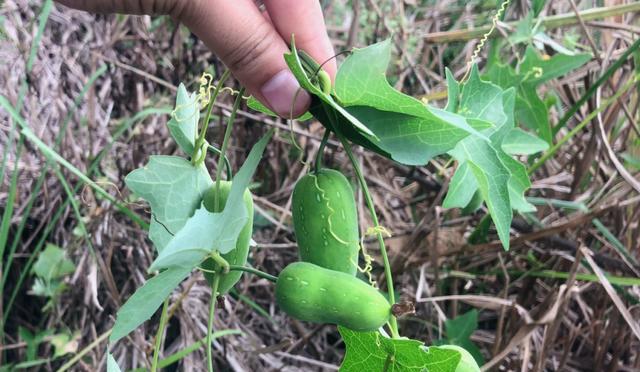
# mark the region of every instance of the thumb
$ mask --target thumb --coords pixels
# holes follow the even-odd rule
[[[286,44],[272,25],[261,13],[252,0],[202,0],[193,2],[182,10],[177,16],[183,22],[219,57],[248,91],[282,117],[289,117],[292,111],[295,118],[306,111],[310,102],[310,97],[307,92],[301,90],[297,81],[285,64],[283,56],[288,50]]]

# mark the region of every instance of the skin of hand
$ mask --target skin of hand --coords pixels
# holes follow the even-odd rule
[[[332,45],[327,34],[321,7],[318,0],[264,0],[264,12],[251,0],[55,0],[60,3],[73,8],[100,13],[112,13],[168,15],[183,23],[203,41],[225,64],[248,91],[282,117],[289,117],[293,105],[293,115],[297,116],[305,112],[310,102],[310,95],[302,90],[293,101],[299,85],[286,65],[282,55],[288,51],[288,43],[294,33],[297,48],[304,50],[320,63],[329,60],[323,67],[333,79],[337,69]]]

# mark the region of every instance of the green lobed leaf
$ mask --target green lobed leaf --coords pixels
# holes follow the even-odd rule
[[[547,107],[537,94],[535,85],[528,82],[524,83],[525,76],[520,74],[516,74],[515,69],[510,66],[497,63],[490,66],[487,72],[484,76],[488,80],[504,89],[512,88],[516,88],[517,92],[515,108],[515,116],[518,122],[533,130],[542,138],[550,144],[552,140],[552,136]]]
[[[502,142],[501,147],[507,154],[513,154],[530,155],[547,150],[549,146],[548,143],[536,136],[528,133],[519,128],[512,128]]]
[[[64,250],[53,244],[47,243],[45,248],[38,256],[38,258],[34,264],[32,269],[34,273],[48,283],[57,279],[59,279],[74,272],[75,270],[75,266],[72,261],[67,258]]]
[[[466,162],[462,162],[454,174],[450,182],[448,191],[443,203],[443,207],[448,209],[451,208],[464,208],[471,202],[478,189],[478,184],[468,163]]]
[[[527,83],[522,83],[518,89],[518,95],[516,105],[516,116],[518,121],[528,128],[534,130],[538,136],[542,138],[548,143],[553,142],[553,136],[549,119],[548,108],[538,95],[534,85]]]
[[[488,120],[469,119],[451,112],[427,106],[417,99],[399,92],[390,86],[385,76],[391,54],[390,41],[387,40],[362,49],[356,49],[341,65],[337,75],[333,94],[327,94],[309,80],[297,51],[292,42],[292,52],[284,57],[290,69],[302,87],[312,94],[312,102],[309,111],[324,125],[330,130],[341,134],[351,141],[387,157],[408,165],[424,165],[433,157],[449,150],[460,140],[471,134],[484,137],[479,131],[493,126]]]
[[[478,184],[480,192],[493,221],[496,226],[496,230],[505,250],[508,250],[509,246],[510,227],[513,216],[512,209],[510,202],[508,183],[511,175],[500,159],[497,151],[486,141],[472,139],[461,141],[451,153],[459,162],[468,162]]]
[[[423,165],[436,155],[442,154],[451,149],[457,142],[471,134],[483,137],[479,130],[491,127],[492,123],[486,120],[468,121],[462,116],[443,110],[427,106],[420,101],[396,90],[387,82],[386,73],[391,56],[390,39],[361,49],[357,49],[342,63],[336,77],[335,90],[336,100],[371,130],[380,141],[369,140],[372,144],[361,138],[347,137],[357,143],[384,154],[401,163],[412,165]],[[457,93],[452,91],[451,96],[455,98]]]
[[[559,53],[549,58],[542,58],[532,45],[528,45],[525,55],[520,66],[520,74],[526,76],[526,81],[537,86],[542,83],[564,75],[580,67],[589,61],[593,57],[588,53],[577,54],[571,55]]]
[[[505,91],[498,86],[481,80],[479,74],[477,65],[473,64],[469,78],[462,88],[459,105],[457,113],[465,117],[482,119],[492,123],[495,128],[492,132],[507,124],[509,118],[505,112],[505,108],[503,104],[503,98]]]
[[[502,140],[514,126],[513,109],[515,102],[515,89],[504,90],[496,85],[481,80],[476,67],[474,67],[467,82],[462,86],[459,108],[459,114],[493,121],[495,127],[484,132],[491,135],[491,142],[474,136],[467,137],[458,143],[454,149],[448,152],[459,162],[458,170],[463,174],[453,176],[450,186],[454,193],[445,199],[445,206],[463,206],[464,202],[470,202],[478,190],[488,209],[504,247],[508,250],[510,227],[513,216],[512,210],[513,206],[510,197],[510,183],[521,186],[519,178],[512,181],[512,175],[509,168],[504,164],[504,156],[512,160],[508,155],[504,154],[500,146]],[[475,183],[468,181],[471,177],[469,173],[474,177]],[[517,187],[514,191],[521,191]],[[523,194],[519,197],[524,200]]]
[[[478,311],[474,309],[452,319],[447,319],[445,322],[445,329],[448,343],[460,346],[467,350],[473,357],[478,364],[484,364],[484,359],[479,349],[469,338],[478,327]]]
[[[448,341],[455,344],[469,338],[473,332],[478,328],[478,311],[474,309],[452,319],[447,319],[445,322],[445,328]]]
[[[508,182],[509,198],[512,208],[517,211],[523,213],[536,211],[536,208],[525,199],[524,192],[531,187],[531,184],[525,166],[502,151],[497,151],[498,156],[511,175]]]
[[[504,89],[507,89],[511,87],[516,87],[523,81],[523,76],[517,74],[514,68],[508,65],[503,64],[499,62],[496,62],[490,65],[489,65],[483,77],[484,79],[493,83],[499,86]]]
[[[265,148],[273,133],[272,129],[254,146],[243,165],[233,179],[228,199],[222,212],[218,213],[211,213],[202,206],[187,220],[183,228],[175,234],[162,252],[158,256],[149,269],[151,271],[179,266],[183,266],[192,268],[197,265],[208,255],[217,250],[223,254],[228,252],[235,248],[236,242],[239,234],[248,219],[247,212],[243,199],[243,193],[248,186],[261,158]]]
[[[459,163],[458,168],[451,181],[449,192],[443,204],[446,208],[457,207],[467,207],[478,194],[487,206],[503,246],[508,249],[510,227],[514,210],[524,213],[535,211],[535,207],[526,201],[524,194],[531,185],[526,169],[522,164],[508,154],[505,150],[532,151],[548,146],[543,141],[519,129],[515,129],[514,108],[516,104],[516,92],[514,88],[503,89],[498,86],[480,79],[477,68],[472,69],[469,79],[462,88],[458,113],[492,121],[496,126],[483,132],[491,136],[489,142],[477,137],[471,136],[459,142],[457,146],[449,152]],[[518,148],[519,141],[531,142],[534,147],[525,149]]]
[[[335,81],[335,93],[343,106],[369,106],[384,111],[397,112],[419,117],[430,118],[429,112],[423,103],[415,98],[397,91],[387,82],[386,73],[391,57],[391,38],[361,49],[356,49],[347,57],[338,70]]]
[[[450,70],[446,67],[445,72],[447,83],[447,93],[448,101],[445,110],[451,112],[457,112],[459,103],[460,85],[455,78]]]
[[[388,113],[397,113],[424,119],[420,124],[424,126],[431,126],[437,131],[451,130],[450,136],[463,138],[471,133],[481,136],[473,125],[467,124],[464,116],[452,120],[452,116],[442,116],[442,111],[424,104],[420,101],[393,88],[386,79],[386,72],[391,58],[391,39],[386,40],[369,46],[365,48],[354,50],[348,58],[341,65],[336,77],[335,92],[339,102],[344,106],[348,108],[352,106],[365,106],[377,109],[380,115],[384,115]],[[398,123],[395,127],[403,127],[404,123]]]
[[[380,141],[376,143],[377,147],[389,154],[392,159],[401,163],[411,165],[422,165],[427,163],[431,158],[444,153],[451,149],[463,138],[469,134],[466,128],[479,129],[485,129],[493,126],[488,121],[476,120],[469,122],[460,116],[447,111],[433,108],[429,111],[433,114],[431,121],[420,117],[394,112],[382,112],[374,108],[363,106],[346,107],[348,111],[367,125],[378,137]],[[472,124],[475,128],[468,125]]]
[[[535,32],[536,27],[534,23],[533,14],[530,12],[523,17],[517,21],[516,28],[514,32],[510,33],[507,39],[511,44],[528,43],[533,39]]]
[[[187,155],[191,156],[194,150],[195,142],[197,134],[197,129],[199,118],[199,104],[196,93],[189,94],[182,82],[178,88],[175,108],[171,115],[171,118],[167,124],[171,134],[174,139],[179,146]]]
[[[189,275],[192,269],[191,267],[181,267],[177,266],[162,272],[150,279],[132,295],[122,307],[118,310],[116,320],[109,338],[110,343],[113,344],[128,334],[145,321],[150,318],[179,283]]]
[[[298,81],[301,87],[337,112],[346,119],[343,123],[347,123],[365,135],[370,136],[375,140],[378,138],[363,124],[358,119],[354,117],[335,101],[331,95],[325,93],[310,81],[303,68],[296,48],[294,39],[292,37],[291,48],[291,53],[285,54],[284,58],[289,68]]]
[[[149,225],[149,232],[148,234],[151,241],[153,242],[157,252],[161,252],[173,237],[173,233],[168,230],[166,226],[161,223],[157,221],[155,215],[152,214]]]
[[[352,142],[358,144],[387,158],[391,158],[391,154],[379,146],[379,140],[365,134],[360,131],[350,123],[349,119],[342,115],[339,111],[328,105],[316,97],[312,97],[312,101],[309,110],[326,128],[334,132],[340,133]]]
[[[547,107],[537,93],[536,88],[541,84],[547,81],[561,76],[583,65],[591,59],[591,55],[587,53],[581,54],[565,54],[559,53],[549,58],[542,58],[534,47],[529,44],[522,62],[518,67],[518,74],[513,67],[496,63],[490,65],[485,76],[490,80],[505,89],[511,87],[517,88],[516,117],[518,121],[536,132],[536,134],[550,144],[553,139]]]
[[[454,372],[461,358],[461,354],[454,350],[448,350],[435,347],[426,348],[421,341],[409,339],[391,339],[378,332],[355,332],[343,327],[337,327],[346,345],[346,353],[340,369],[341,372],[380,371],[397,372],[413,371],[420,372],[424,371],[433,372]]]
[[[483,200],[481,195],[479,191],[476,191],[471,199],[471,200],[461,211],[463,215],[470,215],[474,213],[480,209],[483,203]],[[473,178],[473,179],[475,183],[475,178]],[[487,220],[490,222],[490,219]],[[477,189],[477,184],[476,187]]]
[[[199,205],[205,192],[213,183],[204,165],[195,167],[186,159],[174,156],[155,155],[151,157],[148,163],[142,168],[136,169],[125,177],[125,183],[135,194],[145,199],[150,205],[152,214],[150,229],[150,238],[154,243],[158,252],[162,252],[168,242],[167,238],[180,230]]]

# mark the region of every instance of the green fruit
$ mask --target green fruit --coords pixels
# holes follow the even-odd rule
[[[359,236],[357,210],[352,188],[345,176],[336,170],[322,169],[315,173],[307,174],[298,181],[294,189],[292,199],[292,213],[295,233],[298,245],[301,260],[321,266],[325,268],[355,275],[357,268],[359,245]]]
[[[284,312],[297,319],[317,323],[330,323],[340,325],[355,331],[373,331],[384,325],[389,320],[391,306],[387,300],[379,291],[363,281],[349,274],[326,269],[311,263],[303,262],[297,262],[289,265],[280,273],[276,285],[275,294],[277,303]]]
[[[244,204],[247,210],[248,220],[240,232],[238,239],[236,243],[236,248],[229,252],[221,255],[230,265],[245,265],[247,260],[253,225],[253,205],[252,194],[246,189],[243,195]],[[206,209],[211,212],[219,212],[223,209],[230,192],[232,183],[228,181],[221,181],[220,186],[219,207],[216,211],[215,204],[215,200],[216,190],[215,185],[205,192],[203,203]],[[219,281],[218,290],[219,294],[224,294],[238,282],[242,275],[242,271],[232,271],[222,276]],[[216,266],[214,261],[209,257],[201,266],[206,270],[215,270]],[[204,275],[209,284],[212,285],[215,274],[204,271]]]
[[[324,93],[328,95],[331,94],[332,83],[329,75],[326,71],[321,69],[318,73],[318,80],[320,87],[323,92]]]
[[[462,356],[456,368],[455,372],[479,372],[480,369],[473,356],[465,349],[457,345],[441,345],[437,347],[440,348],[458,351]]]

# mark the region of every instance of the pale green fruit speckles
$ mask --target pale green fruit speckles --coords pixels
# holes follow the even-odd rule
[[[288,266],[280,273],[276,286],[276,300],[281,309],[292,317],[302,320],[319,323],[329,323],[341,325],[356,331],[374,331],[386,323],[390,315],[390,304],[380,292],[365,282],[349,274],[326,269],[308,262],[296,262]]]
[[[359,248],[359,236],[357,212],[353,191],[346,177],[337,171],[329,169],[321,169],[320,171],[306,175],[297,183],[293,193],[292,210],[295,231],[302,261],[310,262],[323,267],[355,275],[357,268],[357,263]]]

